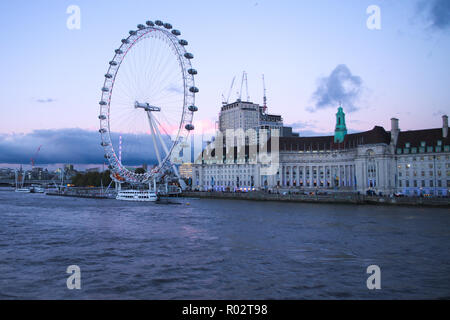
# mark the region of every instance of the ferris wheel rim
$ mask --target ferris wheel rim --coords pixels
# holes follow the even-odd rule
[[[199,91],[195,85],[194,75],[198,72],[192,68],[191,60],[194,56],[185,50],[188,41],[177,38],[181,33],[174,28],[170,33],[168,30],[172,29],[172,25],[156,20],[157,27],[152,21],[147,21],[147,27],[143,25],[138,25],[138,30],[130,30],[128,38],[122,39],[122,43],[119,48],[115,50],[115,54],[113,58],[109,63],[108,71],[105,76],[100,104],[100,113],[99,117],[100,121],[101,144],[105,152],[105,157],[109,161],[111,170],[122,179],[128,182],[146,183],[153,179],[156,175],[163,172],[169,163],[175,147],[184,140],[194,128],[192,124],[194,112],[198,110],[195,106],[195,94]],[[160,38],[168,43],[178,61],[183,81],[183,100],[181,117],[175,136],[166,155],[162,161],[158,161],[158,165],[151,170],[144,173],[135,173],[123,166],[116,153],[112,143],[110,119],[110,111],[116,77],[119,73],[120,68],[127,55],[139,42],[151,37],[154,35]],[[185,134],[182,133],[186,130]]]

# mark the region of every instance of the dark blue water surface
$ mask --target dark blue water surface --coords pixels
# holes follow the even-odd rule
[[[450,298],[450,211],[442,208],[427,208],[307,204],[293,203],[182,199],[179,204],[130,203],[121,201],[55,197],[38,194],[21,194],[0,190],[0,299],[26,298],[35,299],[307,299],[351,299]],[[381,268],[381,290],[368,290],[366,268],[373,263]],[[67,275],[66,270],[69,265],[78,265],[81,270],[81,290],[69,290],[66,285]]]

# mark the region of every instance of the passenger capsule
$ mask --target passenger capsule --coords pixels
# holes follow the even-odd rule
[[[198,111],[198,107],[194,105],[189,106],[188,108],[191,112],[195,112]]]
[[[195,69],[188,69],[188,73],[192,75],[197,75],[197,70]]]
[[[135,35],[138,33],[134,30],[130,30],[129,33],[131,35]]]
[[[194,130],[194,126],[191,124],[187,124],[185,127],[186,130],[190,131]]]
[[[184,54],[184,57],[188,59],[193,59],[194,57],[192,53],[188,53],[188,52]]]
[[[115,52],[117,54],[123,54],[123,51],[119,49],[116,49]]]
[[[105,74],[105,78],[110,79],[112,78],[112,75],[110,74]]]
[[[109,88],[105,87],[103,87],[102,90],[102,92],[109,92]]]
[[[160,20],[156,20],[155,23],[157,26],[162,26],[163,24],[164,23]]]
[[[149,26],[154,26],[154,23],[151,21],[146,21],[146,24]]]
[[[129,40],[127,39],[123,39],[120,41],[124,44],[128,44],[129,42]]]
[[[108,63],[112,66],[116,66],[117,64],[117,62],[115,61],[111,61]]]
[[[99,129],[99,133],[105,133],[108,131],[104,128],[100,128],[102,129]]]
[[[199,91],[200,90],[196,87],[190,87],[189,91],[193,93],[198,93]]]
[[[105,159],[109,159],[109,157],[106,153],[104,156]]]
[[[169,23],[164,23],[164,27],[167,29],[172,29],[172,25]]]
[[[180,36],[181,34],[182,33],[178,30],[175,29],[171,31],[173,35],[174,34],[176,36]]]
[[[102,100],[102,101],[99,102],[100,106],[101,104],[102,106],[108,104],[106,102]]]
[[[180,41],[179,39],[179,44],[183,46],[187,46],[188,45],[188,41],[187,41],[183,39],[181,39]]]
[[[141,30],[145,28],[146,27],[142,24],[138,24],[137,27],[137,28]]]
[[[110,145],[106,142],[102,142],[101,145],[101,146],[105,147]]]
[[[101,120],[106,120],[106,116],[104,115],[100,115],[97,117]]]

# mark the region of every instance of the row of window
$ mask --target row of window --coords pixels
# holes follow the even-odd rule
[[[429,156],[411,157],[398,157],[398,160],[401,161],[424,161],[426,160],[433,161],[433,159],[437,160],[438,161],[442,159],[450,160],[450,155],[443,156],[439,155],[435,155],[437,156]]]
[[[437,180],[436,186],[434,183],[434,180],[413,180],[412,183],[408,180],[399,180],[399,187],[423,187],[421,188],[430,187],[441,187],[445,186],[445,180]],[[446,183],[447,188],[450,188],[450,180],[447,180]]]
[[[425,177],[428,172],[428,176],[434,176],[434,171],[430,171],[426,172],[427,171],[421,171],[420,174],[420,176]],[[406,171],[404,175],[402,171],[399,171],[398,175],[401,177],[405,176],[408,177],[410,176],[410,172],[408,171]],[[442,172],[441,170],[437,170],[436,172],[436,176],[440,177],[442,176]],[[416,177],[418,176],[418,171],[416,171],[414,170],[411,175],[411,176]],[[450,177],[450,170],[447,170],[446,172],[446,176],[449,177]]]
[[[432,147],[434,146],[420,147],[419,148],[415,147],[409,148],[410,147],[401,148],[397,148],[397,154],[410,154],[423,153],[428,152],[426,153],[441,152],[449,152],[450,150],[450,146],[447,145],[443,147],[442,146],[438,146]]]

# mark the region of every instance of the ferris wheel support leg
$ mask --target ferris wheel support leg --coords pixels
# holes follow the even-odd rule
[[[150,111],[147,111],[148,118],[150,126],[152,138],[154,146],[158,161],[159,165],[161,164],[161,158],[157,144],[155,136],[156,134],[155,129],[153,125],[153,123],[152,116]]]
[[[157,135],[161,143],[166,154],[167,156],[169,153],[168,149],[162,138],[159,130],[153,118],[151,118],[151,120],[156,131],[157,131]],[[178,171],[175,165],[173,164],[172,163],[172,167],[174,171],[176,176],[179,178],[180,178]]]

